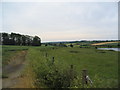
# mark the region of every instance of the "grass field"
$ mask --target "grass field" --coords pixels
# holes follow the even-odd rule
[[[91,45],[107,45],[105,44],[110,45],[115,45],[119,43],[120,43],[120,42],[106,42],[102,43],[96,43]]]
[[[102,46],[104,48],[108,47],[109,48],[120,48],[120,42],[104,42],[106,43],[102,43],[90,44],[93,46],[101,47]]]
[[[6,45],[2,46],[2,60],[3,58],[2,63],[3,67],[4,65],[8,64],[9,60],[18,52],[23,50],[27,50],[29,47],[23,46],[11,46]]]
[[[48,87],[52,88],[57,87],[68,87],[79,88],[83,87],[81,78],[82,76],[82,70],[86,69],[88,72],[88,74],[93,83],[92,86],[88,85],[84,87],[86,87],[91,88],[89,87],[98,88],[113,88],[118,86],[118,52],[112,51],[106,51],[98,50],[94,48],[86,48],[72,47],[74,48],[68,47],[58,47],[50,46],[44,47],[46,46],[38,47],[34,47],[8,46],[3,46],[3,64],[6,64],[7,60],[8,60],[14,56],[16,52],[18,52],[21,50],[28,50],[28,52],[26,56],[26,61],[27,59],[28,63],[27,67],[30,67],[31,71],[35,74],[34,80],[35,78],[34,82],[33,82],[36,87],[40,87],[40,88],[44,87]],[[71,66],[72,64],[73,68],[71,70]]]

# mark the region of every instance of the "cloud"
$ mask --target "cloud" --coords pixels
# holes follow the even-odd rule
[[[87,3],[83,2],[77,3],[73,2],[65,3],[42,3],[44,2],[38,3],[33,2],[31,3],[24,3],[26,2],[17,3],[13,2],[15,3],[3,3],[3,30],[7,32],[16,32],[33,35],[37,35],[41,37],[43,41],[63,40],[67,40],[82,39],[82,38],[89,39],[107,39],[111,37],[111,39],[117,39],[116,32],[117,34],[117,21],[118,17],[117,8],[117,3],[98,3],[92,2]],[[109,32],[108,36],[104,33],[108,33]]]
[[[1,0],[4,2],[118,2],[120,0]]]
[[[0,31],[2,31],[2,3],[0,3]]]

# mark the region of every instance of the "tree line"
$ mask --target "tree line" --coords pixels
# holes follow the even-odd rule
[[[41,46],[41,39],[37,36],[32,37],[34,36],[32,36],[19,34],[17,33],[10,33],[12,34],[4,33],[0,33],[1,35],[1,41],[2,43],[0,44],[5,45],[16,45],[29,46]]]

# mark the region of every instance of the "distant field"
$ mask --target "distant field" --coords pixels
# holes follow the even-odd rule
[[[108,44],[120,43],[120,42],[103,42],[105,43],[100,43],[90,44],[93,45],[103,45],[107,44],[110,45]]]
[[[84,47],[82,48],[87,47],[85,48],[90,47],[96,47],[109,48],[118,48],[116,47],[120,48],[120,42],[117,41],[113,42],[100,42],[98,43],[93,41],[89,42],[91,41],[87,41],[85,42],[70,43],[65,43],[65,45],[69,47],[71,44],[75,47],[82,47],[80,48]]]
[[[117,87],[118,83],[118,52],[112,51],[106,51],[98,50],[94,48],[86,48],[72,47],[74,48],[68,47],[60,47],[50,46],[44,47],[46,46],[38,47],[32,47],[10,46],[3,46],[3,64],[5,64],[7,60],[8,60],[14,56],[16,52],[18,52],[21,50],[28,50],[28,52],[26,56],[26,59],[28,62],[27,66],[33,74],[34,72],[34,86],[39,87],[56,87],[60,85],[64,87],[68,86],[65,84],[71,82],[70,84],[71,86],[70,87],[78,88],[82,87],[81,84],[81,78],[82,74],[81,74],[83,69],[87,69],[88,70],[88,74],[91,79],[93,82],[93,88],[108,88],[106,87],[112,88]],[[71,70],[69,66],[73,65],[73,69],[74,73],[70,74],[69,70]],[[71,80],[73,81],[69,81],[72,74],[73,74],[77,77],[74,79]],[[88,86],[89,89],[92,86]],[[65,82],[63,83],[61,85],[61,82]],[[54,60],[53,58],[54,56]]]

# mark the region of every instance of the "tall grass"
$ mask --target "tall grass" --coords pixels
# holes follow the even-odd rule
[[[8,64],[9,60],[15,56],[16,56],[16,53],[23,50],[28,50],[29,47],[25,46],[13,46],[3,45],[2,48],[2,64],[3,66],[7,64]]]
[[[81,79],[82,75],[81,72],[83,69],[87,69],[89,77],[91,78],[93,82],[93,86],[91,87],[104,88],[110,88],[117,87],[118,83],[118,60],[118,53],[113,51],[104,51],[104,53],[101,51],[91,48],[74,48],[52,47],[44,47],[38,48],[40,47],[33,47],[35,48],[30,48],[28,54],[27,58],[29,61],[34,73],[35,73],[36,76],[35,85],[37,85],[37,87],[48,87],[52,88],[59,87],[67,87],[80,88],[82,87],[81,82],[82,82]],[[71,73],[70,65],[73,65],[74,67],[72,74]],[[56,58],[55,59],[54,64],[52,64],[52,57]],[[74,79],[73,77],[69,77],[73,74],[74,74]],[[92,86],[85,86],[89,88]],[[47,52],[47,56],[46,58],[46,54]]]

